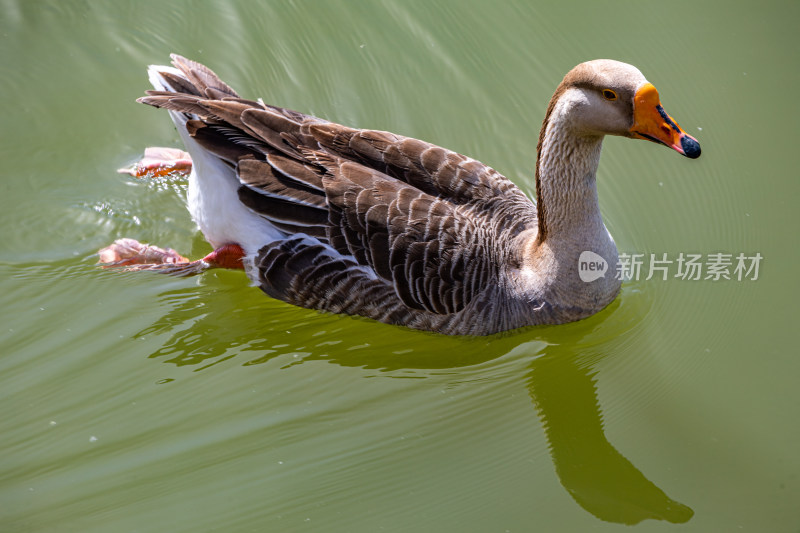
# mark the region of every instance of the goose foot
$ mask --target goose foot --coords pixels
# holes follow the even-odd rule
[[[189,153],[176,148],[154,147],[145,148],[144,157],[130,168],[121,168],[116,172],[127,174],[137,178],[146,177],[159,177],[174,173],[185,175],[190,173],[192,169],[192,161]]]
[[[237,244],[228,244],[220,247],[204,257],[201,261],[209,265],[210,268],[239,269],[244,270],[243,260],[245,253],[241,246]]]
[[[198,274],[211,268],[244,269],[242,260],[245,254],[242,248],[236,244],[225,245],[215,250],[200,260],[192,261],[182,256],[172,249],[164,249],[159,247],[141,243],[135,239],[124,238],[117,240],[109,246],[98,251],[99,262],[103,268],[117,268],[127,271],[154,271],[181,276],[186,276]]]

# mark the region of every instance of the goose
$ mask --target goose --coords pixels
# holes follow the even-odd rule
[[[151,152],[140,172],[161,168],[189,168],[187,208],[214,252],[194,262],[173,251],[122,238],[99,252],[102,264],[191,275],[211,267],[242,268],[252,282],[270,296],[300,307],[370,318],[382,322],[451,335],[486,335],[533,325],[566,323],[589,317],[609,305],[620,292],[621,280],[614,273],[619,253],[599,211],[596,176],[604,135],[614,135],[662,144],[689,158],[699,158],[701,146],[664,111],[656,89],[635,66],[605,58],[581,63],[567,73],[550,99],[538,139],[535,172],[536,203],[496,170],[476,160],[423,141],[383,131],[357,129],[241,97],[206,66],[173,53],[171,66],[149,66],[149,80],[154,88],[136,101],[168,111],[189,154],[180,150]],[[607,269],[587,282],[583,280],[578,265],[585,253]]]

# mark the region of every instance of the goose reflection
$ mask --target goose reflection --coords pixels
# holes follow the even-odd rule
[[[694,514],[690,508],[671,499],[642,473],[611,444],[605,436],[595,382],[591,368],[581,368],[574,356],[560,346],[549,346],[546,355],[534,361],[528,379],[528,390],[544,427],[552,460],[561,483],[574,500],[584,509],[604,521],[634,525],[646,519],[657,519],[677,523],[687,522]]]
[[[414,332],[361,319],[325,315],[275,302],[276,309],[264,310],[262,298],[252,305],[260,309],[249,309],[242,301],[237,278],[227,282],[225,277],[215,291],[213,307],[204,305],[194,289],[163,294],[162,298],[173,310],[155,324],[140,332],[139,336],[168,334],[171,338],[149,356],[180,366],[197,366],[199,371],[234,357],[243,359],[243,365],[257,365],[287,354],[302,354],[290,364],[322,359],[341,366],[376,370],[390,377],[392,371],[407,378],[409,371],[424,378],[430,370],[464,368],[485,363],[513,353],[530,360],[525,383],[534,408],[544,428],[555,470],[562,485],[579,506],[603,521],[631,525],[650,518],[679,524],[689,521],[694,513],[689,507],[670,498],[616,449],[606,438],[596,385],[598,364],[628,332],[638,324],[637,310],[617,312],[618,304],[597,316],[574,324],[486,338],[448,337]],[[419,335],[426,335],[425,350],[397,350],[398,346],[413,346]],[[357,350],[353,339],[369,339],[368,349]],[[282,318],[265,323],[264,316],[277,316]],[[226,339],[209,345],[208,338]],[[616,316],[614,322],[605,319],[612,314]]]

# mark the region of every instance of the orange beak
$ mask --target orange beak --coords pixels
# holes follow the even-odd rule
[[[634,124],[629,130],[633,137],[640,138],[663,144],[692,159],[699,157],[701,152],[700,146],[696,139],[689,135],[666,113],[661,105],[657,90],[652,84],[647,83],[638,89],[634,96]]]

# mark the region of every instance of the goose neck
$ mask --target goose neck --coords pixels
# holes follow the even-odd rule
[[[600,213],[596,185],[596,176],[602,144],[602,136],[577,133],[570,120],[569,106],[561,99],[548,110],[540,135],[536,168],[536,185],[539,234],[538,241],[567,239],[571,240],[579,236],[589,236],[600,230],[605,230]]]

